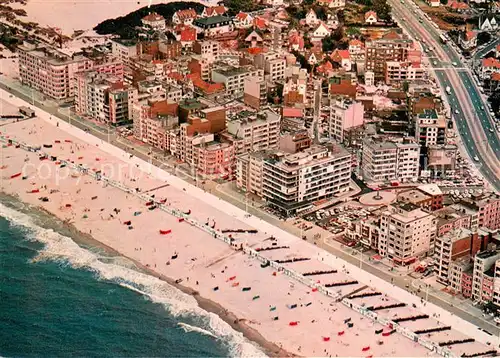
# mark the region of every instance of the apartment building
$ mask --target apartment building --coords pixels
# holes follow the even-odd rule
[[[224,139],[233,143],[235,147],[235,153],[238,155],[249,152],[271,149],[278,149],[279,143],[280,123],[281,119],[279,115],[270,109],[266,109],[258,113],[245,112],[230,116],[228,116],[227,123],[227,132],[223,134]]]
[[[437,229],[437,236],[442,236],[449,232],[453,230],[457,230],[462,228],[467,229],[471,229],[471,216],[461,210],[457,210],[451,206],[447,206],[432,213],[438,218]]]
[[[494,277],[493,298],[493,300],[492,300],[495,305],[500,307],[500,261],[497,260],[496,264],[495,262]]]
[[[134,134],[135,138],[156,148],[167,151],[170,151],[169,136],[168,131],[180,124],[177,116],[178,106],[176,103],[171,104],[164,100],[158,101],[144,100],[133,105],[132,110],[132,114]]]
[[[266,81],[261,77],[248,77],[244,79],[244,91],[243,100],[245,104],[257,110],[259,110],[267,105],[267,88]]]
[[[194,43],[192,49],[194,53],[200,55],[201,59],[208,61],[210,64],[218,60],[221,49],[219,41],[207,40],[202,41],[198,41]]]
[[[363,126],[364,122],[364,105],[347,97],[336,96],[330,100],[330,115],[328,125],[328,132],[329,138],[334,140],[343,144],[346,131]]]
[[[195,145],[193,150],[194,162],[194,166],[198,172],[203,176],[207,176],[212,177],[217,176],[224,178],[229,175],[232,175],[235,158],[233,145],[229,143],[220,143],[216,141],[206,143],[204,141]]]
[[[475,204],[477,207],[479,213],[478,218],[478,223],[480,227],[484,227],[493,230],[500,230],[500,195],[496,194],[489,194],[481,197],[476,198]]]
[[[423,81],[427,79],[427,70],[419,63],[414,63],[403,61],[386,61],[385,82],[392,85],[397,84],[404,82],[410,82]]]
[[[380,215],[374,215],[366,218],[362,218],[351,222],[345,233],[345,238],[353,242],[359,243],[365,248],[374,250],[378,250],[379,239],[380,233]]]
[[[448,287],[452,289],[454,293],[463,294],[461,295],[467,298],[470,298],[472,294],[472,285],[473,265],[473,261],[471,255],[467,255],[450,262],[449,271],[449,282]]]
[[[459,203],[452,205],[455,207],[470,213],[471,219],[471,226],[474,228],[485,228],[491,230],[500,230],[500,195],[492,193],[487,193],[482,195],[475,195],[469,199],[464,199]]]
[[[475,255],[473,267],[472,288],[472,293],[471,297],[473,301],[476,301],[481,303],[485,303],[493,301],[494,293],[494,279],[496,271],[496,263],[500,258],[500,252],[496,250],[495,245],[490,245],[490,248]]]
[[[395,32],[390,32],[381,38],[374,40],[365,42],[365,70],[373,72],[376,80],[385,80],[386,74],[386,63],[391,61],[404,62],[408,60],[408,52],[413,48],[413,40],[405,38],[401,35]]]
[[[112,39],[112,55],[119,59],[124,65],[130,65],[130,59],[139,55],[140,53],[139,47],[140,48],[139,44],[136,40],[116,39]]]
[[[415,116],[415,127],[416,125],[415,134],[416,140],[418,140],[421,146],[429,147],[435,145],[444,145],[446,141],[446,120],[443,115],[439,115],[435,109],[427,109]]]
[[[452,277],[451,272],[451,264],[455,261],[463,257],[474,257],[477,252],[485,250],[487,245],[487,239],[468,229],[464,228],[460,228],[458,229],[451,230],[441,236],[437,236],[435,241],[434,256],[434,260],[436,276],[437,281],[445,285],[449,284]],[[454,279],[457,284],[460,280],[455,269]]]
[[[381,214],[380,233],[378,248],[379,254],[392,260],[396,265],[408,265],[414,262],[420,257],[424,256],[433,249],[436,232],[436,218],[431,214],[410,203],[397,203],[389,205],[387,210]]]
[[[23,45],[18,46],[19,66],[19,75],[22,84],[29,86],[56,100],[64,100],[71,99],[74,95],[76,73],[93,68],[94,62],[90,59],[80,55],[68,55],[57,49],[44,45],[39,45],[24,41]]]
[[[442,208],[443,204],[443,194],[437,185],[433,184],[427,184],[411,189],[405,191],[399,192],[397,196],[397,200],[401,202],[408,202],[428,211],[432,211],[437,210]]]
[[[297,129],[283,132],[282,132],[280,136],[279,146],[279,150],[288,153],[295,153],[299,152],[308,148],[312,145],[312,139],[306,129]]]
[[[236,184],[238,188],[248,193],[254,194],[260,198],[263,198],[263,190],[262,186],[263,182],[263,173],[264,159],[269,157],[275,152],[265,150],[263,151],[251,152],[239,155],[236,159]]]
[[[285,78],[286,62],[284,55],[273,51],[262,53],[255,56],[254,63],[256,67],[260,69],[264,69],[265,74],[268,80],[272,82],[279,81],[283,80]]]
[[[95,120],[105,123],[119,124],[124,123],[132,119],[132,105],[138,101],[138,92],[136,88],[130,86],[124,85],[123,79],[110,73],[100,73],[95,70],[77,73],[75,77],[75,109],[78,114],[91,117]]]
[[[342,146],[334,146],[330,149],[326,147],[315,145],[301,152],[293,154],[278,153],[269,158],[264,159],[262,187],[263,196],[270,206],[281,212],[286,217],[291,216],[312,205],[319,200],[333,197],[349,190],[349,186],[351,171],[351,155]]]
[[[231,66],[224,66],[219,68],[212,70],[212,81],[216,83],[223,83],[226,90],[226,94],[236,97],[240,97],[244,95],[244,90],[245,78],[254,77],[263,78],[265,72],[261,69],[255,69],[254,67],[250,66],[235,67]]]
[[[367,137],[363,139],[362,160],[361,166],[365,180],[377,182],[394,181],[408,181],[419,176],[419,168],[420,148],[419,144],[409,138],[398,141],[387,139],[380,137]]]

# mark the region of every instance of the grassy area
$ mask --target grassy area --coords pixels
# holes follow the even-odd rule
[[[432,21],[436,23],[441,30],[449,31],[455,29],[460,26],[464,26],[468,17],[465,15],[450,11],[444,6],[435,7],[431,7],[425,2],[421,0],[414,0],[421,10],[428,14]]]

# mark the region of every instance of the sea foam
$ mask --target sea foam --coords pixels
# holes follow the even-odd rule
[[[27,237],[43,243],[44,247],[32,261],[55,261],[62,265],[68,265],[78,269],[84,269],[94,272],[97,278],[114,282],[126,288],[145,296],[153,302],[161,304],[175,317],[191,317],[204,328],[192,326],[186,327],[185,331],[196,332],[216,337],[228,347],[231,356],[238,357],[266,357],[265,353],[254,344],[245,338],[242,333],[236,331],[228,324],[215,314],[201,309],[194,298],[163,281],[150,275],[134,270],[131,266],[130,261],[121,257],[110,258],[99,253],[82,248],[71,239],[52,230],[43,228],[35,224],[30,216],[10,208],[0,203],[0,215],[9,220],[12,225],[21,226],[27,230]]]

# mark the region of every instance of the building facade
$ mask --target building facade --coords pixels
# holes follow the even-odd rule
[[[419,258],[425,256],[433,248],[436,232],[436,218],[431,214],[410,203],[397,203],[389,205],[388,210],[381,214],[380,233],[378,248],[379,254],[392,260],[396,265],[408,265],[414,262]]]
[[[262,188],[263,196],[270,206],[281,212],[286,217],[291,216],[310,206],[316,201],[332,197],[349,190],[349,186],[351,171],[351,154],[341,147],[337,145],[330,150],[322,146],[312,146],[304,151],[293,154],[279,153],[264,160],[263,171],[263,183]]]
[[[377,182],[394,181],[406,181],[418,177],[419,173],[420,145],[414,141],[408,138],[398,142],[389,140],[385,140],[379,137],[367,137],[363,140],[362,161],[362,170],[364,179]]]
[[[19,75],[22,84],[29,86],[56,100],[64,100],[73,99],[75,88],[75,79],[76,73],[88,70],[92,68],[94,64],[92,60],[80,55],[76,55],[70,56],[54,48],[47,46],[43,46],[25,42],[20,46],[18,46],[19,62]]]

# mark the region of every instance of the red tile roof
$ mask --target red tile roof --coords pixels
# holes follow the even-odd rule
[[[248,48],[247,50],[249,54],[256,55],[260,54],[264,52],[263,48],[257,47],[250,47],[252,48]]]
[[[197,36],[196,35],[196,29],[195,29],[192,27],[187,27],[183,29],[180,34],[180,41],[183,42],[191,42],[196,41]]]
[[[209,7],[205,8],[205,14],[208,16],[222,15],[226,12],[226,8],[223,6],[216,6],[214,7]]]
[[[472,31],[467,31],[465,34],[465,40],[468,41],[469,41],[476,37],[476,32]]]
[[[186,9],[184,10],[180,10],[175,13],[180,20],[193,19],[197,17],[197,14],[195,10],[193,9]]]
[[[500,74],[499,72],[495,72],[491,74],[491,80],[494,81],[500,81]]]
[[[255,17],[253,23],[254,27],[259,28],[257,29],[263,30],[267,29],[267,23],[265,19],[260,17]]]
[[[164,20],[164,17],[158,14],[153,12],[154,13],[149,14],[146,16],[142,18],[142,20],[147,21],[159,21]]]
[[[243,21],[249,16],[248,14],[243,12],[239,12],[236,16],[236,17],[239,21]]]
[[[377,17],[377,13],[374,11],[370,11],[366,12],[364,16],[365,16],[365,19],[366,21],[369,17],[374,16],[376,19]]]
[[[494,58],[486,58],[482,60],[482,67],[491,67],[495,68],[500,69],[500,61]]]
[[[342,50],[336,49],[331,55],[330,57],[335,60],[342,59],[350,59],[350,55],[348,50]]]
[[[349,46],[359,46],[364,47],[364,46],[363,42],[357,39],[352,39],[354,40],[349,41]]]
[[[453,9],[459,10],[468,9],[469,7],[467,3],[451,0],[449,0],[447,4],[447,6]]]

